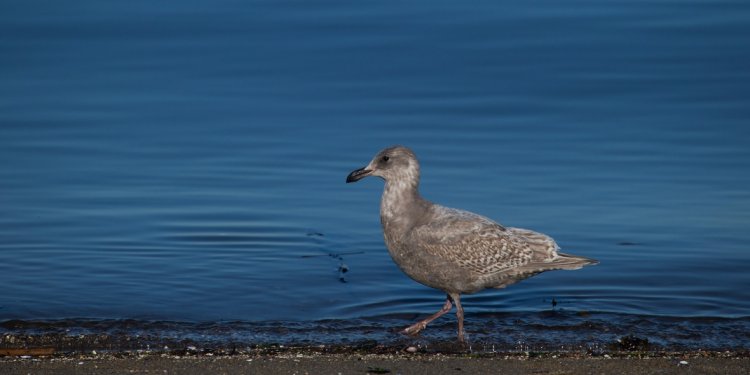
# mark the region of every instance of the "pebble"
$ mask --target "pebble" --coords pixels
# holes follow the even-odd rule
[[[410,353],[416,353],[418,349],[416,347],[412,346],[409,347],[405,350]]]
[[[678,365],[681,366],[687,366],[689,363],[687,361],[683,360],[681,360]]]

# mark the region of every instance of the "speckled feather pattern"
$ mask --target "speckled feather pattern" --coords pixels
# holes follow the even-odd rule
[[[559,253],[559,247],[551,237],[526,229],[505,227],[485,217],[467,211],[440,206],[423,199],[418,192],[420,169],[414,153],[405,147],[397,146],[381,151],[366,167],[386,181],[381,202],[381,218],[386,246],[395,262],[408,276],[425,285],[452,293],[471,293],[487,288],[501,288],[542,272],[557,269],[576,269],[596,262],[590,259]]]

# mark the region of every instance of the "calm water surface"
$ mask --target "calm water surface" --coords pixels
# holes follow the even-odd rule
[[[382,181],[373,178],[348,186],[344,177],[387,145],[404,143],[415,150],[422,164],[422,194],[432,201],[481,213],[506,225],[536,229],[554,237],[565,251],[599,259],[602,264],[573,272],[548,272],[508,288],[465,297],[468,334],[476,340],[536,343],[605,342],[620,334],[637,333],[665,346],[747,347],[750,337],[750,230],[750,48],[750,3],[729,1],[665,1],[479,2],[470,5],[458,2],[182,2],[175,7],[147,2],[3,2],[0,14],[0,320],[47,321],[77,327],[128,319],[181,335],[231,331],[247,340],[335,342],[363,338],[393,340],[392,330],[441,307],[443,295],[409,280],[390,260],[383,243],[378,214]],[[453,338],[455,319],[443,317],[421,340]]]

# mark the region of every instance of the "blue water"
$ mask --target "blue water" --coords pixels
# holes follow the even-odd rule
[[[192,322],[240,322],[254,327],[277,321],[318,327],[317,322],[376,322],[391,329],[440,309],[444,295],[407,279],[390,260],[383,243],[378,214],[382,181],[371,179],[348,185],[343,182],[349,171],[364,166],[381,147],[401,143],[414,149],[422,164],[422,194],[433,202],[474,211],[510,226],[529,228],[552,235],[566,252],[596,258],[602,264],[572,272],[548,272],[505,289],[464,297],[469,338],[516,319],[530,323],[515,332],[533,343],[535,317],[554,308],[575,321],[578,312],[616,327],[625,334],[648,320],[654,329],[637,331],[646,337],[676,323],[697,329],[698,338],[665,338],[667,345],[747,347],[750,322],[750,127],[750,3],[739,1],[546,1],[495,2],[293,2],[189,1],[162,5],[149,1],[109,2],[4,1],[0,10],[0,321],[117,320]],[[446,317],[427,331],[439,338],[455,337],[453,318]],[[700,337],[716,318],[734,328]],[[323,341],[332,333],[327,327],[315,333]]]

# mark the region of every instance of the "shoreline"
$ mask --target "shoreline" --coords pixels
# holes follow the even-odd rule
[[[155,351],[70,352],[36,356],[20,355],[0,357],[0,371],[5,374],[83,374],[116,373],[202,374],[211,373],[368,374],[417,374],[512,373],[556,374],[569,373],[652,373],[675,374],[698,373],[743,374],[750,372],[750,352],[717,352],[699,351],[677,352],[614,352],[610,354],[596,355],[584,353],[549,352],[541,353],[528,352],[476,354],[466,353],[411,353],[403,349],[380,347],[367,350],[351,348],[349,352],[344,348],[298,347],[278,348],[248,349],[227,348],[211,350]]]
[[[454,340],[431,340],[403,337],[395,341],[360,340],[342,343],[317,343],[303,342],[295,343],[233,341],[219,341],[179,338],[146,334],[128,334],[112,335],[104,333],[74,334],[70,332],[34,334],[0,333],[0,359],[17,357],[38,358],[61,358],[78,357],[83,358],[151,356],[198,357],[207,356],[279,356],[346,355],[379,355],[434,356],[445,355],[476,358],[499,357],[530,359],[541,358],[605,359],[622,358],[750,358],[750,347],[745,346],[724,348],[700,348],[666,347],[650,344],[648,339],[631,335],[623,336],[607,344],[585,345],[561,345],[556,348],[524,346],[497,346],[486,343],[462,344]]]
[[[364,340],[342,343],[327,343],[316,341],[277,343],[258,340],[217,341],[198,336],[173,336],[144,331],[105,331],[82,333],[59,327],[44,327],[45,333],[0,333],[0,374],[97,374],[101,373],[184,374],[228,373],[347,374],[431,374],[498,373],[569,374],[604,373],[651,373],[678,374],[695,373],[750,374],[750,348],[745,345],[733,348],[700,349],[696,348],[665,347],[649,343],[648,338],[625,335],[612,342],[593,345],[561,345],[556,348],[524,346],[495,346],[477,342],[472,346],[462,345],[453,340],[401,337],[391,341]]]

